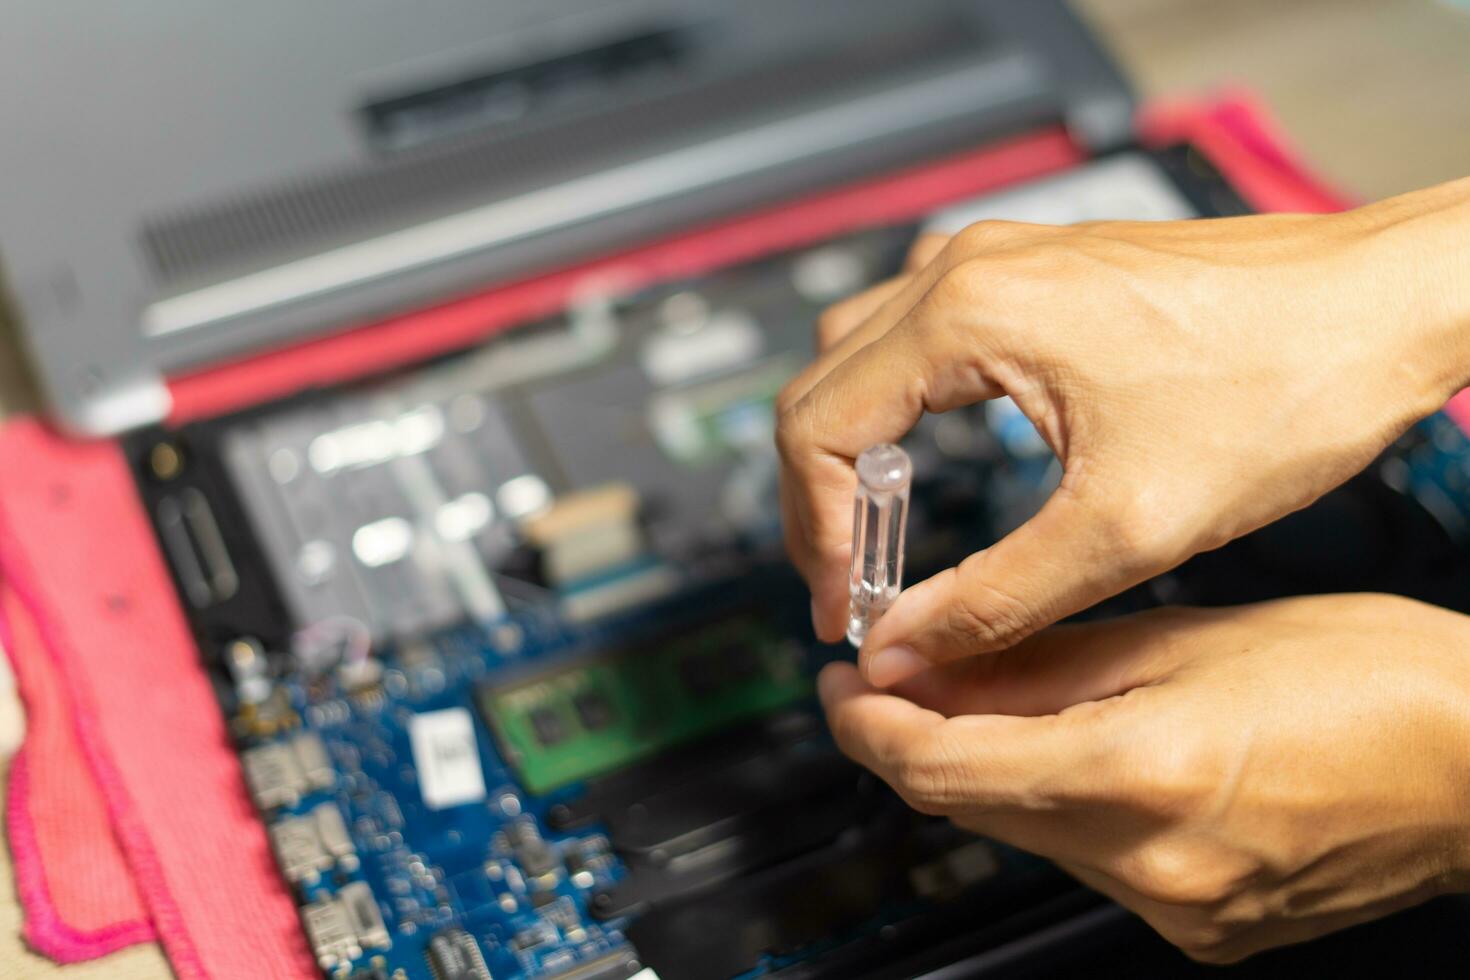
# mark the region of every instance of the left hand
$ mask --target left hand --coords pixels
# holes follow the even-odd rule
[[[888,692],[872,688],[849,663],[829,665],[819,681],[822,699],[838,744],[917,808],[1047,857],[1140,915],[1196,960],[1228,963],[1267,947],[1303,940],[1470,885],[1470,618],[1394,596],[1352,595],[1292,599],[1224,610],[1166,609],[1106,622],[1054,627],[1005,652],[933,668]]]

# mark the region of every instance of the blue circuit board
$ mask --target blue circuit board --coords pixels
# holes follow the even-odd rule
[[[760,814],[668,872],[613,831],[620,815],[641,804],[597,797],[608,783],[657,769],[682,750],[715,782],[736,766],[730,759],[705,767],[706,744],[789,711],[810,722],[791,755],[848,788],[866,777],[838,754],[818,721],[808,679],[831,656],[811,635],[806,590],[781,557],[771,436],[774,392],[810,353],[810,322],[830,297],[806,296],[796,273],[802,255],[734,269],[696,291],[682,283],[618,301],[619,342],[605,348],[572,314],[533,326],[522,347],[499,347],[495,357],[536,357],[545,343],[561,345],[562,355],[589,368],[481,391],[483,368],[500,362],[471,352],[382,390],[350,389],[206,425],[185,434],[181,456],[217,463],[143,482],[169,501],[187,484],[222,514],[225,531],[249,525],[232,543],[252,569],[240,593],[202,615],[207,643],[219,652],[222,705],[239,740],[247,781],[296,898],[308,942],[325,974],[362,980],[616,980],[644,969],[644,957],[668,977],[757,977],[851,946],[913,914],[912,861],[932,860],[975,843],[936,837],[890,793],[881,820],[822,801],[783,781],[790,758],[767,745],[759,759],[771,779],[702,823],[702,799],[662,809],[699,827],[740,826],[739,808],[758,798]],[[592,667],[634,650],[642,641],[670,640],[653,670],[684,693],[661,731],[631,730],[670,701],[638,699],[613,731],[581,725],[555,752],[586,753],[609,764],[574,770],[570,783],[543,767],[535,772],[535,712],[490,704],[559,671],[601,672],[613,692],[649,691],[632,669]],[[762,891],[732,917],[758,925],[720,932],[747,945],[719,960],[681,943],[705,929],[671,927],[647,940],[657,916],[746,886],[777,866],[795,881],[812,866],[851,868],[884,886],[871,897],[815,925],[799,914],[762,916],[780,895]],[[936,488],[977,492],[1000,464],[977,408],[925,421],[915,434],[916,502]],[[605,565],[597,536],[589,551],[574,542],[561,550],[596,562],[573,573],[559,571],[557,548],[533,534],[528,516],[551,504],[576,500],[637,542]],[[907,555],[912,575],[987,543],[993,522],[986,507],[913,507],[910,525],[922,540]],[[680,382],[647,375],[644,354],[688,335],[686,318],[713,316],[710,337],[757,338],[752,362],[703,367]],[[876,281],[897,265],[913,229],[871,229],[835,254],[863,281]],[[296,642],[333,621],[351,621],[364,632],[362,658],[304,652]],[[493,613],[464,602],[467,578],[447,559],[425,572],[422,552],[465,559],[501,592]],[[681,642],[704,642],[729,678],[706,702]],[[1049,463],[1016,464],[1007,485],[1016,512],[1043,487]],[[592,907],[612,894],[667,889],[623,915],[623,905]],[[432,966],[447,940],[473,961],[466,971]],[[760,621],[741,669],[735,620]],[[482,522],[461,534],[441,531],[440,517],[474,515]],[[785,852],[778,842],[791,822],[807,821],[801,844]],[[988,857],[966,871],[978,883],[1012,857]],[[388,532],[403,547],[392,555],[359,546]],[[555,860],[528,867],[527,834]],[[552,818],[579,805],[596,816],[570,824]],[[700,875],[728,875],[730,889],[708,887]],[[439,740],[445,759],[425,758],[425,740]],[[631,494],[625,525],[608,516]],[[793,651],[772,660],[762,643]]]
[[[367,949],[353,966],[375,965],[390,977],[431,978],[423,950],[430,935],[453,925],[463,928],[477,938],[492,976],[500,978],[551,976],[625,946],[621,921],[598,923],[587,914],[587,901],[593,885],[606,886],[622,872],[596,826],[570,835],[550,831],[546,811],[578,787],[540,798],[522,794],[486,727],[478,721],[472,695],[476,684],[496,672],[552,660],[581,648],[590,638],[570,633],[549,617],[525,616],[501,628],[516,635],[503,653],[480,629],[451,630],[431,641],[432,654],[411,665],[394,654],[385,659],[381,686],[361,695],[320,694],[294,684],[291,696],[305,731],[320,734],[336,771],[334,785],[308,794],[280,815],[306,814],[325,801],[341,807],[361,865],[355,871],[303,887],[305,902],[322,901],[354,879],[368,883],[377,899],[391,942],[388,949]],[[458,708],[474,719],[475,749],[483,776],[484,800],[434,809],[423,801],[409,735],[414,716]],[[553,849],[588,846],[607,855],[580,887],[562,873],[534,887],[512,858],[504,838],[505,827],[530,817]],[[513,948],[517,936],[541,935],[534,947]]]
[[[703,620],[719,600],[697,593],[678,602],[680,609],[658,608],[592,628],[572,627],[546,609],[527,609],[491,627],[465,626],[445,631],[411,648],[388,651],[381,659],[382,671],[375,684],[353,693],[333,678],[295,679],[283,685],[300,725],[246,749],[247,776],[252,750],[292,745],[303,736],[319,738],[331,762],[332,776],[283,806],[268,808],[268,828],[310,817],[325,803],[340,809],[356,857],[296,883],[310,942],[321,952],[321,936],[312,934],[312,911],[366,883],[376,904],[387,936],[377,947],[362,942],[360,955],[325,956],[320,962],[327,976],[383,976],[397,980],[436,980],[425,953],[433,935],[456,927],[473,936],[495,980],[578,975],[578,968],[605,960],[631,962],[625,918],[598,919],[589,908],[594,895],[617,882],[625,872],[604,828],[594,822],[567,833],[556,830],[549,813],[584,792],[577,783],[538,796],[525,792],[475,702],[477,686],[573,663],[657,625],[662,632],[697,608]],[[462,805],[430,806],[412,736],[416,720],[455,712],[470,720],[481,788]],[[574,876],[560,859],[549,873],[533,874],[519,864],[506,833],[529,823],[553,854],[581,853],[585,858]],[[841,651],[806,643],[807,669],[814,670]],[[771,958],[750,977],[799,961],[805,953]],[[745,605],[753,594],[770,594],[774,579],[742,586]]]
[[[324,802],[340,808],[357,859],[297,885],[305,909],[364,882],[377,903],[387,936],[380,949],[364,947],[359,956],[322,961],[327,975],[385,977],[395,980],[436,980],[425,954],[431,936],[458,927],[473,937],[491,977],[505,980],[576,975],[580,966],[636,956],[627,941],[627,918],[598,919],[590,906],[596,893],[615,884],[626,872],[604,828],[593,822],[571,832],[557,831],[551,812],[584,792],[577,783],[538,796],[524,791],[475,700],[479,685],[541,671],[622,644],[660,622],[664,630],[694,608],[706,615],[719,599],[709,594],[683,597],[671,605],[592,627],[571,626],[546,607],[528,607],[494,627],[466,626],[445,631],[414,647],[387,651],[377,683],[353,694],[332,681],[294,679],[283,685],[301,727],[275,739],[281,744],[308,732],[320,738],[334,769],[331,781],[270,813],[270,824],[309,815]],[[1436,415],[1418,424],[1379,464],[1383,481],[1424,504],[1452,536],[1464,540],[1470,525],[1466,490],[1470,485],[1470,438],[1445,415]],[[469,721],[482,786],[466,804],[432,807],[426,801],[411,735],[416,717],[456,711]],[[506,833],[529,821],[553,854],[579,852],[592,857],[575,876],[559,861],[552,872],[534,876],[519,865]],[[724,591],[763,601],[795,636],[805,630],[782,590],[801,594],[788,573],[742,580]],[[834,936],[806,950],[767,958],[745,977],[756,977],[822,953],[850,937]],[[1048,485],[1040,459],[1033,471],[1017,469],[1038,501]],[[813,671],[838,652],[806,640],[807,669]],[[894,905],[863,928],[870,933],[917,910]],[[1001,850],[1003,863],[1025,871],[1026,857]]]

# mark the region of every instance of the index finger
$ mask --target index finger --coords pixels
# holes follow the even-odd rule
[[[775,437],[781,458],[782,510],[788,553],[813,593],[816,634],[828,643],[840,639],[845,627],[846,567],[850,558],[852,501],[855,484],[854,461],[863,450],[878,443],[900,441],[926,411],[939,412],[1002,393],[983,367],[980,344],[963,344],[953,321],[978,315],[975,302],[955,296],[956,287],[941,279],[899,324],[837,364],[794,404],[781,410]]]

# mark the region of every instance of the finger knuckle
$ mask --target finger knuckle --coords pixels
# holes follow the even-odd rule
[[[926,265],[947,246],[953,236],[947,234],[930,232],[923,235],[914,242],[905,259],[905,269],[909,271],[916,271]]]
[[[988,251],[1009,244],[1017,237],[1019,230],[1025,226],[1016,222],[1000,220],[982,220],[971,224],[960,230],[952,239],[951,246],[962,254],[971,254]]]
[[[896,769],[894,789],[911,808],[930,815],[944,815],[958,803],[963,791],[962,767],[953,746],[942,735],[931,735],[916,745],[902,759]]]
[[[819,347],[824,349],[835,343],[848,333],[856,318],[851,301],[847,301],[830,306],[818,316],[816,322],[816,335]]]
[[[779,438],[781,427],[790,422],[789,418],[801,398],[801,391],[796,382],[792,381],[783,386],[778,392],[774,402],[774,411],[776,416],[778,437]]]
[[[1172,907],[1188,905],[1186,880],[1189,874],[1189,869],[1178,849],[1166,844],[1152,844],[1139,849],[1132,857],[1124,876],[1130,888],[1150,901]]]
[[[1183,824],[1205,812],[1213,803],[1228,775],[1218,753],[1210,748],[1199,738],[1168,732],[1168,726],[1161,724],[1157,736],[1145,747],[1137,749],[1133,756],[1134,761],[1126,786],[1130,804],[1154,818],[1176,825]]]
[[[981,296],[980,285],[983,279],[983,260],[967,260],[952,266],[937,278],[930,289],[928,298],[934,306],[941,308],[966,309],[976,305]]]
[[[1025,599],[1002,591],[990,584],[963,585],[957,590],[955,600],[945,612],[945,630],[975,652],[988,652],[1007,648],[1019,642],[1039,626],[1037,613]]]
[[[1225,863],[1217,860],[1199,847],[1166,842],[1151,844],[1141,849],[1135,856],[1127,879],[1131,888],[1152,901],[1175,908],[1202,911],[1221,910],[1240,891],[1241,879]],[[1212,916],[1210,921],[1224,928],[1224,924]]]
[[[1104,548],[1123,566],[1144,574],[1173,565],[1182,550],[1181,536],[1162,509],[1153,505],[1150,493],[1142,490],[1135,492],[1126,490],[1117,494],[1111,502],[1097,513],[1096,523]]]
[[[778,395],[776,407],[776,425],[774,439],[776,448],[781,458],[789,461],[804,451],[808,443],[807,436],[807,426],[801,404],[804,397],[798,392],[794,392],[788,387]]]

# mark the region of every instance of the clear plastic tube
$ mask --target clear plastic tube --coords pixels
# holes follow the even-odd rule
[[[855,647],[860,646],[870,628],[894,601],[902,587],[905,529],[913,466],[906,452],[895,444],[878,444],[864,451],[856,462],[857,486],[854,503],[853,544],[849,583],[850,606],[847,639]]]

